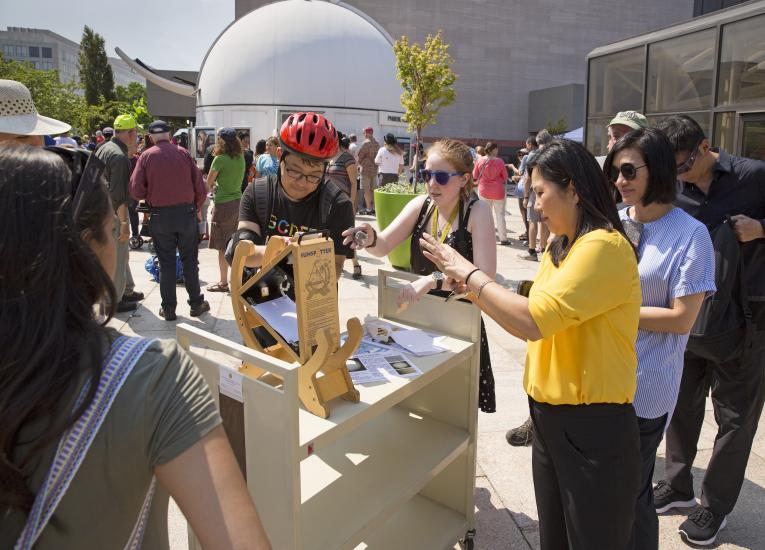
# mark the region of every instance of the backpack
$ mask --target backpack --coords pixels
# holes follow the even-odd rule
[[[746,273],[741,252],[741,246],[730,224],[725,222],[710,232],[714,248],[716,293],[704,301],[694,325],[691,330],[686,350],[702,358],[720,363],[739,358],[750,345],[754,329],[751,310],[748,302]]]
[[[160,281],[160,274],[159,261],[157,255],[151,255],[146,261],[144,266],[147,272],[149,272],[154,282],[159,283]],[[184,282],[183,266],[178,252],[176,252],[176,284],[183,284]]]

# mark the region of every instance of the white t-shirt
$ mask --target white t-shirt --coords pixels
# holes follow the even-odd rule
[[[358,152],[360,147],[359,146],[356,142],[352,142],[349,146],[348,151],[353,155],[354,159],[358,160]]]
[[[386,147],[381,147],[376,155],[375,162],[379,167],[379,172],[385,174],[399,174],[399,167],[403,165],[404,163],[403,155],[389,151]]]

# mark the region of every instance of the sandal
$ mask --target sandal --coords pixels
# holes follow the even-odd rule
[[[217,283],[207,287],[207,291],[214,292],[229,292],[229,285],[227,284]]]
[[[361,265],[354,265],[353,267],[353,271],[352,278],[355,279],[361,279],[362,277],[362,270]]]

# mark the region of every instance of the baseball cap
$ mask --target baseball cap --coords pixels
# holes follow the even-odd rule
[[[106,135],[113,135],[114,133],[114,129],[111,127],[104,127],[103,130],[103,134]]]
[[[159,120],[155,120],[148,126],[147,130],[149,134],[156,134],[169,133],[170,129],[169,125],[165,121]]]
[[[124,130],[130,130],[136,128],[137,124],[135,119],[132,115],[128,114],[121,114],[116,117],[114,123],[114,128],[121,131]]]
[[[609,126],[619,124],[627,126],[633,129],[648,128],[648,120],[644,115],[636,111],[630,111],[618,112],[614,118],[610,121]]]
[[[230,127],[223,127],[218,131],[218,136],[227,141],[233,141],[237,137],[236,130]]]
[[[58,120],[40,115],[37,111],[28,88],[23,84],[14,80],[0,79],[0,132],[9,134],[24,135],[56,135],[69,131],[72,126]]]
[[[368,133],[372,134],[373,132],[373,128],[371,127],[365,127],[363,130],[364,133]]]

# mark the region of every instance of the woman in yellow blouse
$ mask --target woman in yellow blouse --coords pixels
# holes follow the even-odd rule
[[[591,154],[578,143],[560,139],[547,147],[530,163],[531,184],[538,198],[534,207],[555,236],[544,255],[528,299],[505,289],[451,249],[426,236],[421,241],[425,255],[435,263],[445,275],[464,285],[474,302],[512,335],[528,341],[524,384],[535,429],[533,448],[533,471],[542,549],[623,550],[629,545],[640,473],[638,425],[632,403],[636,386],[636,342],[641,296],[635,251],[625,236],[604,174]]]

